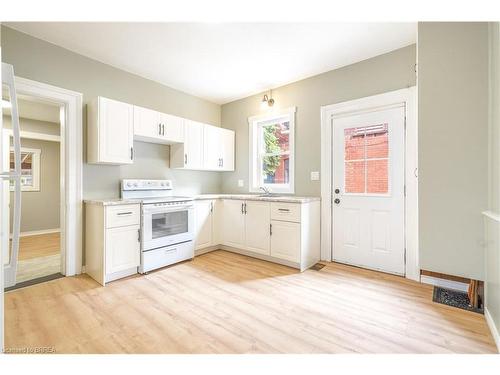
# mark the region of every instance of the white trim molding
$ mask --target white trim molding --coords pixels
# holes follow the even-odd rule
[[[20,138],[31,139],[54,142],[59,142],[61,141],[61,137],[59,135],[55,135],[43,133],[27,131],[20,130]],[[13,133],[11,129],[5,129],[5,130],[11,137]]]
[[[500,354],[500,331],[496,325],[487,307],[485,307],[484,312],[485,319],[489,328],[497,347],[497,350]]]
[[[60,119],[61,158],[61,174],[65,177],[61,179],[61,210],[60,214],[62,247],[61,251],[62,273],[68,277],[82,272],[82,144],[83,140],[82,123],[82,94],[77,92],[19,77],[15,77],[16,90],[19,96],[30,96],[54,104],[61,106]]]
[[[468,292],[468,284],[456,281],[444,279],[426,275],[421,275],[420,279],[421,283],[432,285],[444,288],[456,290],[464,292]]]
[[[259,192],[261,187],[266,187],[273,193],[293,194],[295,191],[295,121],[296,106],[275,110],[264,114],[252,116],[248,118],[249,130],[249,192]],[[258,147],[256,128],[259,124],[266,123],[276,120],[283,117],[289,117],[289,184],[260,184],[257,187],[254,181],[261,178],[260,171],[258,174],[255,157],[258,153]]]
[[[405,186],[406,190],[405,209],[405,232],[406,262],[405,277],[420,282],[420,272],[418,246],[418,139],[417,116],[417,101],[416,86],[408,88],[345,102],[323,106],[321,108],[321,245],[321,259],[327,261],[334,259],[333,252],[332,225],[333,221],[332,198],[332,158],[333,136],[332,132],[333,118],[374,111],[396,105],[404,104],[406,121],[405,126]]]

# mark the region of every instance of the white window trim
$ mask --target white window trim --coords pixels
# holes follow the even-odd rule
[[[261,192],[260,187],[268,188],[273,193],[277,193],[294,194],[295,178],[295,120],[296,106],[273,111],[269,113],[248,117],[249,129],[249,192]],[[255,157],[257,153],[256,146],[257,148],[256,135],[257,124],[269,121],[283,116],[288,116],[290,124],[289,137],[289,184],[263,184],[255,185],[256,161]]]
[[[40,176],[41,172],[40,171],[41,165],[40,161],[41,153],[41,149],[37,149],[31,148],[21,147],[21,153],[25,152],[33,154],[32,166],[33,184],[32,186],[21,186],[21,191],[32,192],[36,192],[40,191]],[[10,151],[14,151],[14,147],[11,147]],[[14,191],[13,186],[9,190]]]

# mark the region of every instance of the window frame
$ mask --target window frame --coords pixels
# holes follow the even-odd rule
[[[21,153],[25,152],[26,153],[32,153],[32,173],[33,185],[29,186],[30,185],[21,185],[21,191],[26,192],[40,192],[41,160],[41,149],[29,148],[25,147],[21,147]],[[9,156],[9,164],[10,162],[10,153],[14,152],[14,148],[11,146]],[[10,191],[14,191],[14,187],[10,185]]]
[[[261,192],[260,187],[265,187],[272,193],[295,194],[295,176],[295,120],[296,106],[287,108],[260,115],[252,116],[248,118],[249,128],[249,192]],[[279,119],[287,118],[289,125],[289,144],[288,153],[281,153],[289,155],[289,184],[270,184],[260,183],[262,180],[262,170],[259,161],[262,155],[259,151],[259,129],[264,126],[269,125]]]

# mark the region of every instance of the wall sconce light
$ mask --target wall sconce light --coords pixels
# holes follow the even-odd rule
[[[270,91],[270,97],[271,95],[270,99],[267,94],[264,95],[262,100],[261,103],[261,108],[264,109],[267,107],[272,107],[274,104],[274,100],[272,97],[272,91]]]

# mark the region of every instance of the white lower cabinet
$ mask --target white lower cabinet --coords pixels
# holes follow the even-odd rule
[[[197,200],[197,228],[196,249],[200,254],[205,249],[212,250],[219,245],[221,249],[232,251],[298,268],[302,271],[308,268],[320,260],[320,201],[315,201],[304,203],[291,203],[260,201],[261,200],[217,199],[213,200]]]
[[[140,241],[139,232],[140,228],[139,224],[134,226],[120,227],[108,229],[106,231],[105,258],[106,270],[106,274],[111,274],[140,266]]]
[[[245,201],[235,200],[223,200],[222,209],[223,210],[221,224],[223,243],[228,246],[239,248],[245,248],[245,228],[244,205]]]
[[[212,215],[214,207],[214,200],[204,200],[202,201],[197,201],[195,205],[195,233],[196,237],[195,246],[195,250],[196,250],[212,246],[213,244],[214,221]]]
[[[250,201],[246,201],[244,205],[245,227],[245,249],[254,252],[261,254],[270,255],[270,202]]]
[[[137,273],[140,262],[140,204],[107,205],[86,203],[85,239],[86,273],[102,285],[108,282]]]
[[[297,223],[272,220],[271,223],[271,256],[281,259],[293,262],[300,262],[301,242],[301,224]]]

